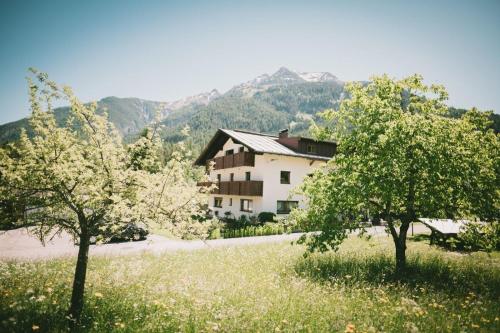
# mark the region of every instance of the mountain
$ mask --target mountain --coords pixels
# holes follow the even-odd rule
[[[165,102],[164,105],[167,110],[172,111],[185,107],[189,106],[198,105],[206,105],[215,99],[222,95],[215,89],[211,90],[213,91],[202,93],[197,95],[191,96],[172,102]]]
[[[136,98],[129,98],[107,97],[102,99],[97,102],[97,113],[100,114],[108,113],[108,119],[112,122],[123,137],[128,138],[135,136],[144,128],[154,121],[157,110],[161,113],[161,117],[164,118],[174,111],[192,105],[206,105],[221,94],[215,89],[212,91],[188,97],[172,102],[164,102],[152,101]],[[19,138],[21,128],[25,128],[29,135],[31,132],[27,118],[5,124],[0,125],[0,144],[16,140]],[[69,107],[61,107],[54,110],[55,117],[59,125],[64,125],[67,119]]]
[[[278,71],[270,75],[266,74],[261,75],[252,80],[239,84],[206,105],[188,106],[171,113],[163,121],[164,129],[163,134],[166,142],[175,142],[181,139],[179,134],[182,128],[188,125],[191,130],[191,139],[195,150],[205,145],[218,127],[231,128],[237,128],[276,134],[280,129],[289,128],[293,134],[305,134],[309,128],[311,120],[315,118],[317,113],[328,108],[336,108],[344,95],[344,83],[332,74],[325,72],[319,72],[309,73],[297,72],[281,67]]]
[[[128,98],[108,97],[98,101],[98,114],[107,113],[109,118],[126,140],[133,140],[141,130],[154,120],[155,110],[159,109],[165,125],[164,136],[168,142],[177,142],[180,138],[180,131],[186,124],[192,128],[193,140],[196,146],[201,146],[218,127],[243,128],[267,132],[275,132],[281,128],[292,127],[299,132],[307,129],[309,120],[317,112],[327,108],[336,106],[343,93],[343,83],[333,75],[325,72],[315,73],[295,72],[283,67],[273,74],[264,74],[254,79],[236,86],[222,95],[217,89],[171,102],[150,101],[137,98]],[[29,124],[26,118],[0,126],[0,144],[15,140],[19,137],[20,128],[26,128],[30,134]],[[58,124],[63,125],[67,118],[68,106],[54,110]]]
[[[254,79],[236,86],[231,89],[227,94],[234,95],[240,95],[250,97],[254,95],[255,93],[264,91],[270,88],[277,87],[287,87],[298,84],[311,83],[333,83],[342,85],[343,83],[330,73],[326,72],[301,72],[301,73],[290,70],[285,67],[281,67],[278,71],[271,75],[267,74],[260,75]]]
[[[96,113],[100,114],[107,113],[109,119],[123,136],[134,135],[154,120],[156,109],[159,108],[162,112],[166,112],[161,103],[152,101],[144,100],[137,98],[129,98],[107,97],[98,101]],[[30,135],[31,131],[27,117],[20,120],[2,125],[0,125],[0,144],[18,139],[20,134],[20,129],[25,128]],[[58,125],[64,125],[67,119],[69,112],[69,107],[55,108],[54,112]]]
[[[329,72],[298,72],[282,67],[273,74],[263,74],[249,81],[239,84],[222,94],[215,90],[170,102],[149,101],[136,98],[107,97],[98,102],[98,113],[107,112],[110,119],[128,142],[134,140],[143,128],[153,121],[158,108],[161,112],[163,129],[162,136],[168,146],[182,139],[181,130],[187,125],[191,130],[190,145],[196,152],[207,143],[218,127],[244,129],[274,134],[283,128],[289,128],[293,135],[303,135],[307,133],[311,120],[318,120],[316,114],[328,108],[337,108],[341,100],[346,97],[344,83]],[[21,127],[29,129],[27,118],[0,126],[0,144],[18,139]],[[59,124],[64,124],[69,109],[65,107],[54,110]],[[493,128],[498,132],[500,131],[500,115],[494,114],[490,117],[494,122]],[[450,117],[458,117],[466,110],[450,108]]]

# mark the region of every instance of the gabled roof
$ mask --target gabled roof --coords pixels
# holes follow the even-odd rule
[[[230,138],[237,143],[241,144],[248,148],[251,151],[257,153],[264,153],[299,157],[316,160],[328,161],[331,158],[317,155],[299,153],[292,150],[277,141],[278,137],[276,136],[239,130],[219,129],[195,162],[196,165],[205,165],[206,161],[214,157],[216,153],[220,150],[226,141]]]

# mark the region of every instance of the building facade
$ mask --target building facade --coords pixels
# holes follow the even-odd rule
[[[318,141],[306,138],[296,137],[289,137],[286,130],[280,132],[280,136],[274,136],[244,131],[219,129],[194,164],[201,165],[213,165],[209,175],[210,181],[218,186],[210,195],[209,208],[215,216],[223,217],[230,213],[234,217],[257,215],[262,212],[271,212],[279,216],[287,215],[293,207],[304,207],[303,197],[292,192],[302,183],[304,178],[331,158],[335,153],[336,147],[335,143]]]

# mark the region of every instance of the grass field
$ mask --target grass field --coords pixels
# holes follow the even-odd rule
[[[108,258],[92,257],[89,266],[83,331],[100,332],[327,332],[500,332],[500,253],[489,256],[483,253],[461,254],[439,250],[422,241],[409,242],[409,278],[399,282],[392,277],[392,245],[387,237],[369,240],[349,239],[338,253],[318,254],[303,259],[304,248],[297,245],[283,244],[236,247],[173,253],[159,256],[147,255]],[[37,263],[0,263],[0,332],[63,331],[66,325],[65,312],[68,307],[74,264],[74,260],[63,259]]]

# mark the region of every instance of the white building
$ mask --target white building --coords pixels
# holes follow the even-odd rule
[[[274,136],[237,130],[219,129],[195,162],[196,165],[207,165],[213,161],[215,164],[209,175],[211,182],[215,182],[218,187],[210,196],[209,209],[217,216],[224,217],[226,212],[230,212],[236,217],[243,215],[257,215],[261,212],[271,212],[282,216],[288,214],[293,206],[303,207],[304,203],[301,196],[291,193],[314,169],[325,163],[335,154],[336,144],[332,142],[316,141],[312,139],[297,137],[288,137],[288,130],[280,131],[279,136]]]

